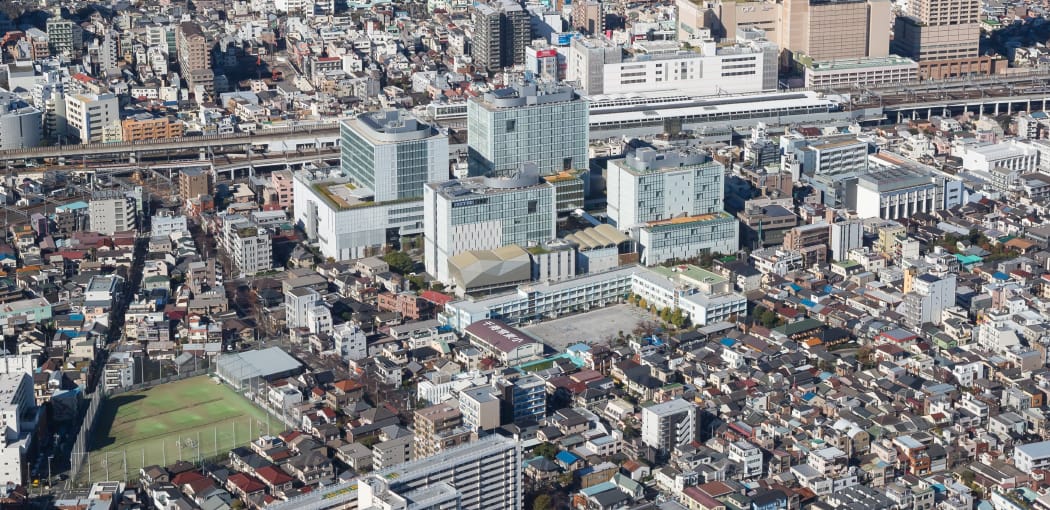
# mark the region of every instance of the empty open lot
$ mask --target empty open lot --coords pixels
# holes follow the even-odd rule
[[[621,331],[625,334],[629,334],[643,321],[651,318],[650,314],[634,306],[627,304],[617,304],[605,308],[594,310],[524,327],[522,329],[559,352],[563,352],[570,345],[578,343],[596,343],[615,336]]]

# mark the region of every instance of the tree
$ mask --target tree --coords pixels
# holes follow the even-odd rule
[[[550,510],[552,507],[552,499],[550,495],[546,493],[542,493],[537,495],[533,502],[532,506],[533,510]]]
[[[638,433],[634,426],[629,423],[624,426],[623,435],[624,439],[630,439],[636,437]]]
[[[638,307],[644,309],[648,309],[648,305],[647,301],[643,298],[642,298],[637,302]]]
[[[635,327],[632,334],[637,338],[645,338],[653,336],[659,328],[659,324],[651,320],[644,320]]]
[[[406,253],[398,251],[384,255],[383,260],[390,266],[391,270],[401,274],[408,274],[414,272],[415,266],[414,260]]]
[[[572,472],[566,472],[559,475],[558,480],[559,484],[563,487],[569,487],[573,484],[574,480],[574,476]]]
[[[670,323],[676,327],[676,328],[680,328],[684,326],[686,322],[686,318],[681,309],[676,307],[671,314],[670,319]]]
[[[534,452],[538,455],[545,457],[548,459],[552,459],[556,456],[559,451],[558,447],[552,443],[548,442],[545,442],[540,444],[535,447]]]
[[[767,328],[771,328],[775,327],[778,321],[777,315],[773,312],[769,310],[764,310],[759,317],[759,321],[763,326]]]
[[[407,278],[413,288],[417,290],[421,290],[424,289],[425,283],[423,276],[419,275],[411,275],[407,277]]]

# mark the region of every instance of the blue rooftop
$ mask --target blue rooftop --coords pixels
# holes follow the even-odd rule
[[[86,202],[82,201],[77,201],[58,206],[56,206],[56,210],[75,210],[86,209],[90,206]]]
[[[803,401],[808,401],[814,398],[816,395],[814,392],[810,391],[811,392],[806,392],[802,397]]]
[[[1008,280],[1010,276],[1000,271],[996,271],[998,272],[993,273],[993,277],[998,280]]]
[[[720,342],[723,346],[730,347],[734,345],[735,345],[736,341],[735,339],[729,338],[728,337],[720,340]]]
[[[794,283],[792,283],[788,285],[791,288],[795,291],[797,292],[802,290],[802,287]]]
[[[807,307],[812,307],[816,306],[816,303],[808,299],[801,299],[800,302],[803,305]]]
[[[571,465],[579,460],[579,457],[567,451],[560,451],[555,458],[559,461],[567,465]]]
[[[606,481],[595,485],[581,490],[581,493],[588,497],[608,491],[616,488],[616,485],[610,481]]]

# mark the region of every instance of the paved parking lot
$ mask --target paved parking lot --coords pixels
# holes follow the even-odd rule
[[[619,304],[520,328],[559,352],[564,352],[567,346],[582,342],[587,343],[596,343],[608,338],[615,337],[621,331],[625,334],[629,334],[639,324],[650,317],[648,313],[628,304]]]

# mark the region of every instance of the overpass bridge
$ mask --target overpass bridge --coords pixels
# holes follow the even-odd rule
[[[338,122],[320,124],[260,130],[250,133],[192,136],[144,142],[121,142],[62,145],[0,151],[0,161],[108,156],[128,156],[130,161],[137,161],[147,154],[183,150],[198,150],[201,160],[222,149],[255,150],[281,152],[310,149],[335,148],[339,131]]]

